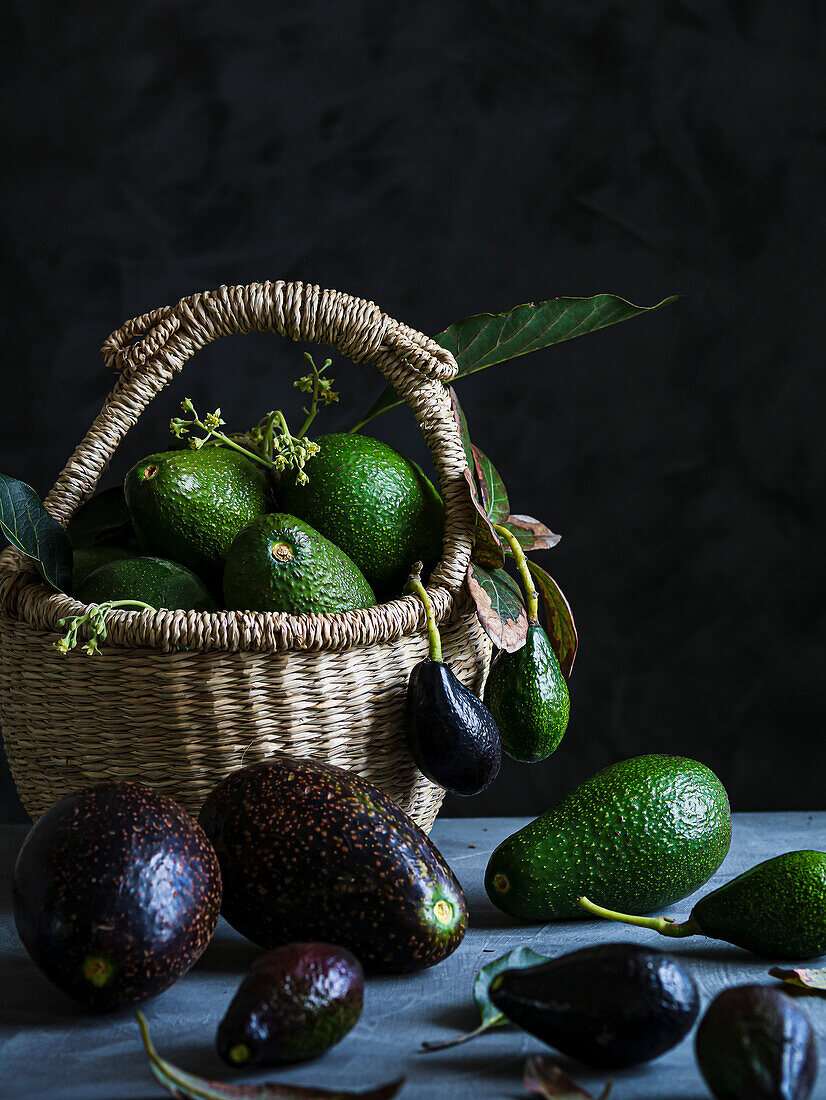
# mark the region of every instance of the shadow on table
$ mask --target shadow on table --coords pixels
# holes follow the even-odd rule
[[[0,1000],[0,1025],[23,1026],[33,1028],[75,1023],[89,1018],[89,1014],[71,999],[49,983],[30,959],[17,953],[0,953],[0,972],[3,976],[3,988]]]

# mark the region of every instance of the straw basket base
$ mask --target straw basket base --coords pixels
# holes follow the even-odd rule
[[[240,766],[266,759],[275,750],[314,757],[357,772],[384,790],[425,830],[430,830],[445,793],[418,772],[405,746],[403,716],[406,683],[412,666],[428,654],[425,634],[412,634],[387,643],[338,651],[229,652],[225,651],[163,653],[154,650],[105,647],[94,657],[77,650],[62,656],[52,647],[56,637],[0,614],[0,705],[3,737],[14,781],[27,812],[36,820],[56,799],[95,783],[111,779],[132,779],[166,792],[196,816],[204,799],[223,777]],[[442,627],[444,658],[468,687],[481,693],[492,649],[472,609],[465,608]]]

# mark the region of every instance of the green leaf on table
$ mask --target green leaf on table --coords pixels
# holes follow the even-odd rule
[[[523,1075],[523,1086],[530,1096],[538,1097],[542,1100],[594,1100],[592,1094],[583,1090],[569,1076],[551,1057],[540,1055],[531,1055],[526,1060]],[[613,1084],[609,1081],[604,1087],[597,1100],[607,1100]]]
[[[43,577],[50,585],[63,593],[70,588],[72,576],[72,547],[66,531],[48,512],[33,489],[22,481],[0,474],[0,529],[13,546],[36,562]]]
[[[769,970],[770,975],[780,979],[792,986],[811,992],[826,995],[826,969],[822,968],[818,969],[797,968],[789,969],[774,967]]]
[[[677,296],[672,296],[650,307],[640,307],[612,294],[603,293],[590,297],[561,297],[538,303],[527,303],[498,314],[485,313],[462,319],[434,337],[435,342],[453,354],[459,368],[457,378],[476,372],[485,368],[609,326],[655,310],[676,300]],[[380,414],[402,403],[395,390],[388,385],[353,431],[357,430]]]
[[[135,533],[122,486],[115,486],[95,494],[83,503],[70,520],[66,530],[72,544],[75,549],[106,545],[127,546],[135,540]]]
[[[527,636],[528,622],[521,591],[518,584],[502,569],[487,569],[471,559],[467,576],[468,590],[476,606],[477,614],[482,627],[496,646],[513,653],[524,645]]]
[[[432,1052],[451,1048],[464,1043],[493,1028],[506,1025],[510,1022],[492,1003],[489,994],[490,984],[496,976],[505,970],[525,968],[547,962],[549,958],[538,954],[528,947],[518,947],[492,961],[477,972],[472,989],[472,994],[482,1022],[473,1030],[446,1041],[426,1042],[422,1043],[422,1052]]]
[[[506,488],[502,479],[490,460],[480,449],[471,443],[475,471],[480,493],[481,501],[492,523],[501,523],[503,519],[508,517],[510,510]]]
[[[388,1084],[364,1091],[357,1092],[339,1089],[329,1089],[270,1082],[258,1085],[227,1084],[202,1078],[185,1072],[159,1056],[152,1043],[146,1020],[140,1011],[135,1012],[152,1072],[158,1081],[171,1095],[179,1100],[350,1100],[355,1097],[364,1100],[390,1100],[400,1092],[405,1079],[401,1078]]]
[[[512,514],[500,523],[513,534],[524,552],[539,550],[553,549],[560,541],[562,536],[553,532],[542,522],[532,517],[519,514]]]
[[[473,472],[468,466],[463,469],[463,476],[468,489],[469,498],[475,512],[475,535],[472,556],[473,561],[487,568],[495,569],[503,567],[505,559],[504,548],[488,516],[485,508],[479,499],[477,483]]]
[[[578,645],[578,638],[572,613],[567,600],[557,584],[550,575],[532,561],[528,560],[528,565],[535,582],[544,614],[546,631],[558,660],[563,674],[567,680],[571,673]]]

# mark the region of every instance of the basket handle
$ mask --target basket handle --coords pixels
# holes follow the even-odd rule
[[[454,377],[458,369],[453,356],[431,339],[384,314],[373,302],[305,283],[282,281],[220,288],[181,299],[174,307],[163,307],[128,322],[109,337],[101,349],[106,363],[121,373],[97,418],[70,458],[44,502],[49,512],[65,526],[82,502],[91,495],[121,440],[150,402],[198,349],[221,336],[268,330],[292,339],[331,345],[355,362],[373,362],[412,410],[431,453],[445,507],[445,531],[442,557],[429,582],[456,591],[464,581],[473,541],[474,519],[464,477],[465,455],[445,383]]]

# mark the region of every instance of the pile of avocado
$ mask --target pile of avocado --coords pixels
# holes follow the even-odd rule
[[[87,563],[76,561],[74,595],[85,604],[132,600],[157,608],[204,611],[227,609],[300,613],[344,612],[399,596],[412,562],[420,559],[432,567],[440,555],[445,512],[439,494],[420,468],[384,442],[358,434],[330,434],[316,439],[317,452],[307,459],[301,480],[289,469],[282,474],[223,444],[170,450],[147,456],[129,471],[123,487],[137,542],[137,551],[124,546],[99,547]]]

